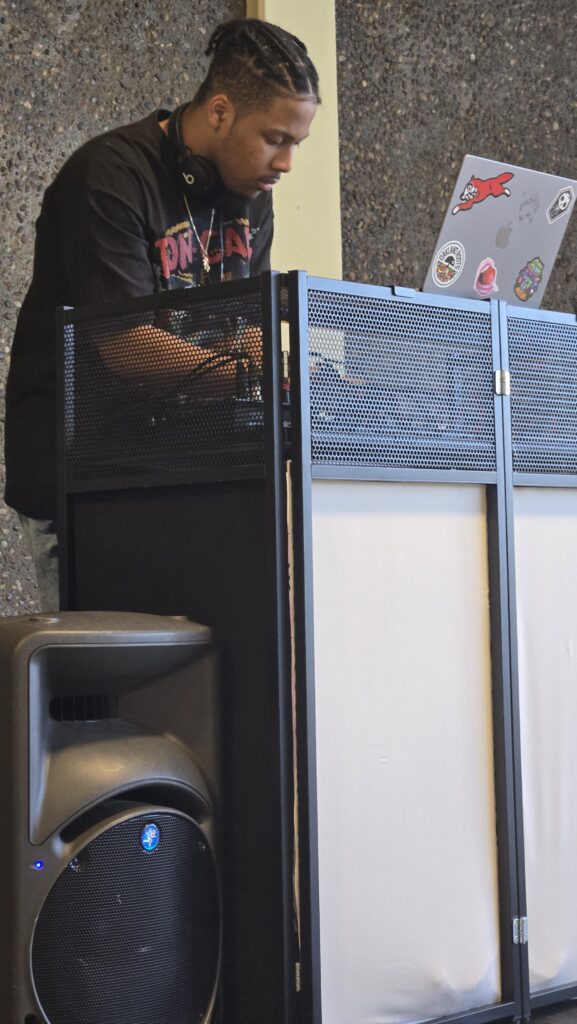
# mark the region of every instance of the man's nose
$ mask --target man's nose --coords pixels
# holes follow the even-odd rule
[[[272,166],[275,171],[281,173],[286,173],[291,172],[294,152],[294,146],[288,145],[283,147],[276,153],[272,162]]]

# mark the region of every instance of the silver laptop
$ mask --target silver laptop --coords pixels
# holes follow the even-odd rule
[[[577,193],[577,181],[473,156],[466,155],[462,164],[423,287],[423,291],[476,299],[494,298],[529,307],[539,307],[574,206]]]

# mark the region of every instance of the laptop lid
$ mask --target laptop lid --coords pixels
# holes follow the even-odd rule
[[[577,192],[577,181],[467,154],[460,170],[422,290],[469,298],[495,298],[530,307],[539,307],[573,209]]]

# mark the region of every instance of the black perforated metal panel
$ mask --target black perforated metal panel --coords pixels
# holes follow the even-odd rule
[[[113,825],[92,841],[67,866],[49,892],[36,925],[32,950],[32,973],[39,1001],[50,1024],[197,1024],[208,1019],[206,1015],[213,998],[218,969],[220,940],[220,917],[217,874],[214,857],[198,824],[184,815],[161,811],[137,815]],[[160,842],[155,852],[145,852],[139,840],[143,827],[152,822],[160,828]]]
[[[309,294],[309,324],[312,463],[348,466],[373,466],[436,469],[493,470],[496,464],[490,312],[428,306],[410,301],[312,290]]]
[[[577,325],[525,319],[513,316],[508,319],[508,338],[511,379],[511,408],[513,465],[514,471],[525,472],[575,474],[577,470]]]
[[[171,297],[172,306],[155,306],[152,298],[150,310],[123,313],[107,319],[70,318],[65,327],[65,361],[64,386],[66,472],[68,481],[124,475],[185,470],[189,468],[262,463],[264,450],[261,381],[262,354],[261,307],[259,292],[238,296],[218,295],[218,301],[188,303],[186,293],[176,292]]]

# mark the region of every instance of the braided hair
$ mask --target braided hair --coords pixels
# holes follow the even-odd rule
[[[195,106],[200,105],[212,95],[219,92],[226,92],[235,104],[245,111],[265,107],[278,95],[299,99],[310,99],[320,104],[318,73],[308,54],[306,47],[297,37],[277,26],[255,18],[245,18],[228,21],[218,26],[211,35],[205,54],[212,58],[207,74],[193,101]]]

